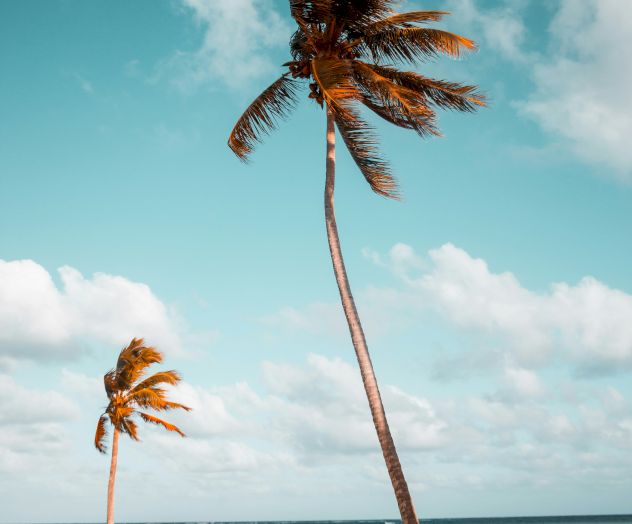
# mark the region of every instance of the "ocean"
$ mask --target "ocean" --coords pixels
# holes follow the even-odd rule
[[[575,516],[551,516],[529,517],[507,517],[485,518],[453,518],[431,519],[422,519],[421,524],[541,524],[599,524],[622,523],[632,524],[632,515],[590,515],[584,516],[579,515]],[[319,521],[249,521],[235,522],[213,521],[183,522],[141,523],[126,523],[130,524],[402,524],[399,519],[381,519],[379,520],[341,520]]]

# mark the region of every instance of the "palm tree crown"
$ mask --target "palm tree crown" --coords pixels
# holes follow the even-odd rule
[[[299,27],[290,40],[291,61],[284,64],[288,71],[261,93],[241,116],[230,135],[228,145],[242,160],[246,159],[262,136],[274,128],[278,119],[287,116],[298,100],[297,96],[303,80],[309,82],[309,97],[333,112],[337,128],[351,155],[373,190],[380,195],[391,198],[398,198],[397,185],[386,162],[379,155],[375,133],[358,112],[358,104],[362,104],[387,121],[400,127],[414,130],[421,136],[438,135],[434,107],[463,111],[472,111],[485,104],[485,98],[472,86],[429,78],[412,71],[399,71],[390,62],[412,63],[429,59],[441,54],[457,57],[464,51],[476,48],[473,41],[450,32],[424,27],[425,23],[438,21],[448,13],[440,11],[418,11],[399,13],[392,11],[395,0],[290,0],[290,12]]]
[[[105,411],[98,420],[95,438],[95,446],[102,453],[106,453],[106,423],[109,421],[115,430],[125,433],[133,439],[138,441],[137,425],[133,418],[137,414],[142,420],[156,424],[185,436],[178,427],[139,409],[150,409],[156,411],[175,409],[183,409],[188,411],[192,408],[166,399],[167,390],[158,386],[162,384],[176,385],[180,380],[180,375],[174,370],[157,372],[145,378],[147,368],[152,364],[161,363],[164,355],[153,347],[144,346],[144,340],[134,338],[129,345],[121,351],[115,368],[104,375],[104,384],[109,403]]]

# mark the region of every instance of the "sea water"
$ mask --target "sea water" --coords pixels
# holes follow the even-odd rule
[[[528,517],[506,517],[484,518],[453,518],[431,519],[422,519],[420,524],[538,524],[619,524],[623,523],[632,524],[632,515],[594,515],[584,516],[579,515],[575,516],[550,516]],[[401,520],[393,519],[381,519],[379,520],[341,520],[319,521],[253,521],[231,522],[217,521],[177,522],[149,523],[133,523],[137,524],[401,524]]]

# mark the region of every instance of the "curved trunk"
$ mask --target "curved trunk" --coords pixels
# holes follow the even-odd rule
[[[114,524],[114,488],[116,472],[117,462],[118,448],[119,430],[115,427],[113,436],[111,464],[109,478],[108,487],[107,510],[107,524]]]
[[[335,276],[360,369],[363,382],[377,434],[397,501],[403,524],[418,524],[416,513],[389,428],[365,338],[349,285],[340,246],[334,211],[335,155],[335,134],[333,113],[328,109],[327,114],[327,147],[325,201],[325,214],[328,239]]]

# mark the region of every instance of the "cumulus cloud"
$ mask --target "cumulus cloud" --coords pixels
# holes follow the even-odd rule
[[[563,282],[552,283],[545,292],[531,290],[523,286],[513,272],[492,272],[485,260],[473,257],[462,249],[450,244],[431,250],[426,256],[418,255],[411,246],[396,244],[386,256],[364,249],[364,256],[379,266],[389,268],[401,286],[396,287],[368,288],[357,293],[357,301],[367,332],[374,335],[411,328],[430,312],[436,313],[466,334],[474,334],[484,341],[474,353],[447,354],[440,357],[436,370],[437,378],[445,379],[461,370],[471,374],[488,369],[505,370],[507,366],[527,369],[549,365],[554,361],[562,362],[581,373],[596,374],[630,370],[632,364],[632,295],[611,287],[590,276],[583,277],[576,285]],[[285,309],[264,319],[270,324],[310,333],[346,334],[343,316],[337,303]],[[516,362],[506,364],[507,355]]]
[[[0,356],[9,359],[35,359],[48,360],[73,358],[87,343],[100,342],[117,345],[127,342],[134,336],[143,336],[167,351],[178,351],[181,345],[176,322],[163,303],[155,296],[147,285],[131,281],[119,276],[97,273],[87,279],[76,269],[66,266],[59,269],[60,287],[56,285],[52,277],[45,268],[31,260],[5,261],[0,260]]]
[[[525,364],[538,364],[550,357],[554,350],[562,350],[565,356],[586,370],[603,371],[632,366],[632,325],[629,321],[632,316],[632,296],[610,287],[591,277],[585,277],[577,284],[553,283],[548,293],[537,293],[522,286],[511,272],[493,273],[485,261],[471,257],[467,252],[448,243],[440,248],[430,251],[429,256],[433,263],[433,269],[417,279],[413,286],[432,302],[444,315],[458,325],[477,329],[492,335],[502,334],[515,350],[516,357]]]
[[[503,1],[492,6],[485,2],[470,0],[454,0],[447,3],[447,8],[454,16],[450,22],[459,23],[458,29],[478,36],[486,55],[499,57],[528,70],[533,82],[532,92],[524,99],[514,102],[520,114],[537,122],[555,141],[550,147],[556,150],[567,147],[583,160],[606,168],[604,174],[629,183],[632,179],[632,155],[627,138],[632,133],[632,102],[627,93],[632,90],[632,73],[619,50],[632,47],[632,16],[628,10],[622,9],[620,0],[566,0],[537,6],[538,14],[551,17],[544,49],[533,44],[543,40],[539,35],[529,34],[524,22],[529,4],[525,1]]]
[[[529,55],[524,51],[524,44],[526,37],[526,29],[522,19],[522,11],[526,2],[513,0],[502,2],[498,7],[481,9],[478,3],[473,0],[452,0],[448,2],[446,10],[450,12],[458,23],[466,27],[471,34],[481,35],[486,51],[493,50],[499,53],[505,58],[516,62],[523,63],[529,59]]]
[[[56,391],[40,391],[28,389],[16,383],[14,379],[6,375],[0,375],[0,423],[5,424],[26,424],[65,421],[76,417],[78,413],[76,406],[68,399]]]
[[[632,45],[632,13],[616,0],[564,0],[550,25],[549,32],[551,40],[547,54],[541,57],[533,66],[534,92],[520,107],[524,113],[534,119],[547,131],[568,141],[575,153],[586,160],[612,168],[620,180],[632,181],[632,154],[628,138],[632,133],[632,101],[629,96],[632,86],[632,70],[625,66],[625,57],[615,50],[629,49]]]
[[[79,417],[78,407],[69,399],[56,391],[42,391],[26,388],[7,375],[0,375],[0,424],[3,429],[0,435],[0,471],[7,473],[22,473],[30,467],[42,467],[52,459],[51,455],[57,455],[66,448],[68,441],[64,428],[64,424]]]
[[[169,79],[177,87],[185,92],[191,92],[203,85],[219,81],[231,87],[241,87],[252,79],[273,72],[278,65],[271,62],[268,53],[271,49],[287,45],[291,30],[275,7],[275,3],[263,0],[179,0],[187,13],[192,13],[195,19],[204,29],[203,40],[199,48],[193,51],[178,51],[166,60],[159,66],[158,75]]]
[[[588,275],[574,285],[562,282],[551,284],[548,292],[538,292],[526,289],[512,272],[492,272],[485,260],[475,258],[453,244],[446,244],[437,249],[430,250],[424,270],[413,270],[403,273],[401,268],[407,266],[402,253],[411,259],[410,268],[421,267],[420,256],[412,250],[403,250],[400,245],[395,246],[381,264],[389,266],[404,285],[402,289],[390,291],[399,297],[398,301],[409,306],[408,315],[419,317],[424,311],[433,310],[463,330],[474,331],[510,350],[518,365],[529,367],[547,365],[553,358],[560,358],[583,372],[608,372],[632,368],[632,295],[612,288]],[[441,365],[440,373],[445,373],[450,365],[468,367],[484,365],[499,368],[502,361],[502,351],[485,349],[474,358],[463,355],[445,358]]]
[[[191,413],[170,412],[164,416],[188,433],[184,439],[151,425],[142,425],[142,445],[126,442],[120,482],[132,484],[152,470],[158,487],[162,483],[180,500],[195,504],[209,498],[209,489],[218,496],[237,495],[268,496],[273,492],[296,494],[299,484],[305,493],[336,487],[330,499],[344,501],[347,494],[390,489],[356,364],[312,354],[303,363],[265,362],[262,366],[262,383],[258,391],[248,382],[209,388],[182,383],[169,394],[195,408]],[[575,395],[562,396],[537,373],[506,360],[498,380],[487,381],[487,389],[480,393],[453,392],[449,399],[423,396],[388,384],[380,385],[390,425],[413,491],[471,488],[497,490],[498,483],[520,486],[585,482],[607,486],[616,484],[632,464],[629,458],[632,442],[632,406],[622,391],[612,386],[575,384]],[[70,485],[84,457],[76,455],[63,426],[78,416],[80,425],[94,428],[96,410],[91,407],[98,380],[67,370],[62,375],[62,386],[80,400],[81,412],[62,394],[31,390],[0,376],[0,419],[5,430],[0,437],[0,466],[6,483],[32,468],[34,478],[44,483],[47,476],[55,472],[57,484]],[[5,405],[11,400],[30,407],[20,417]],[[46,412],[36,407],[45,398],[54,400]],[[102,459],[99,474],[106,479],[108,458]],[[342,482],[354,472],[354,482]],[[90,485],[96,496],[99,487]]]
[[[622,459],[632,446],[632,408],[624,395],[613,386],[592,388],[580,394],[581,400],[564,398],[556,393],[557,386],[549,389],[537,373],[506,361],[498,381],[489,381],[488,390],[482,394],[458,394],[450,400],[426,398],[384,383],[381,389],[391,428],[412,485],[419,490],[463,486],[492,487],[501,478],[519,475],[521,485],[600,479],[607,483],[615,482],[614,471],[622,473],[631,461]],[[174,438],[148,427],[146,440],[150,453],[165,456],[170,467],[190,478],[195,486],[277,485],[297,474],[308,484],[310,479],[340,476],[342,471],[362,471],[366,481],[384,483],[386,475],[359,374],[355,366],[340,359],[311,354],[304,363],[267,362],[262,365],[264,391],[258,394],[246,383],[208,389],[186,386],[179,397],[203,411],[197,416],[218,420],[209,426],[182,413],[181,426],[191,434],[187,440]]]

